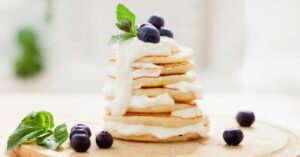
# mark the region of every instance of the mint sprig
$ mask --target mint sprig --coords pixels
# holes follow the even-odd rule
[[[61,124],[55,128],[53,133],[50,133],[50,132],[41,137],[37,138],[36,141],[37,144],[48,148],[49,149],[55,150],[56,149],[59,147],[67,140],[68,136],[67,126],[65,124]]]
[[[110,44],[114,43],[120,40],[126,40],[136,36],[136,34],[130,33],[123,33],[125,34],[113,35],[110,40]]]
[[[137,36],[138,31],[135,25],[135,15],[127,8],[122,4],[118,4],[116,10],[116,17],[117,21],[116,26],[121,30],[125,32],[126,33],[115,35],[113,35],[110,40],[109,44],[115,43],[115,42],[129,39],[134,37]]]
[[[39,145],[43,146],[49,149],[55,150],[57,149],[67,140],[68,136],[67,126],[64,124],[62,124],[54,128],[54,123],[52,114],[48,112],[44,111],[39,111],[41,112],[33,112],[29,114],[24,118],[23,119],[17,128],[9,137],[7,143],[7,150],[8,150],[16,148],[22,144],[28,142],[34,142]]]

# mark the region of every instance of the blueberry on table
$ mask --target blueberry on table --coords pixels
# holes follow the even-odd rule
[[[139,29],[138,32],[138,39],[139,39],[145,42],[156,43],[160,42],[160,34],[158,30],[158,29],[153,26],[149,25],[145,25],[145,26]]]
[[[171,38],[173,38],[173,33],[169,30],[162,28],[159,29],[160,36],[165,36]]]
[[[232,128],[232,129],[225,130],[223,133],[223,138],[225,142],[229,145],[236,146],[240,144],[244,137],[243,133],[240,129],[236,128]]]
[[[240,126],[246,127],[250,127],[253,123],[255,120],[255,116],[253,112],[249,111],[241,111],[236,115],[236,119]]]
[[[112,146],[113,142],[113,138],[109,132],[103,131],[97,135],[96,138],[96,142],[99,148],[110,148]]]
[[[82,128],[78,128],[71,130],[69,138],[70,136],[70,140],[71,139],[73,135],[78,134],[86,134],[88,137],[88,131],[87,133],[86,129]]]
[[[164,26],[164,19],[162,17],[155,15],[151,16],[148,20],[148,22],[152,24],[158,29],[159,29]]]
[[[89,137],[85,134],[74,134],[71,138],[71,147],[77,152],[86,152],[89,148],[91,144]]]
[[[91,131],[89,127],[83,124],[76,124],[71,128],[71,132],[76,129],[85,129],[87,132],[89,137],[91,137]]]

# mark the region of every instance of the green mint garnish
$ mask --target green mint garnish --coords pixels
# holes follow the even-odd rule
[[[130,33],[123,33],[125,34],[113,35],[110,40],[110,44],[114,43],[120,40],[126,40],[136,36],[136,34]]]
[[[122,4],[118,4],[116,10],[116,17],[117,21],[116,26],[121,30],[125,32],[126,33],[112,36],[109,43],[111,44],[116,42],[119,41],[126,40],[131,38],[137,36],[138,31],[135,25],[135,15],[128,9]]]
[[[67,126],[64,124],[62,124],[56,127],[54,127],[54,123],[52,114],[48,112],[44,111],[39,111],[41,112],[33,112],[28,115],[24,118],[23,119],[15,131],[10,135],[8,140],[7,143],[7,150],[8,150],[16,148],[22,144],[28,142],[34,142],[39,145],[43,146],[49,149],[55,150],[57,149],[67,140],[68,136]]]
[[[41,137],[37,138],[36,141],[37,144],[45,147],[49,149],[56,150],[58,148],[67,140],[68,136],[67,126],[65,124],[61,124],[55,128],[53,133],[50,133],[50,132]]]

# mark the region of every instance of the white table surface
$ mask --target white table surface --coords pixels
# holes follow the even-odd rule
[[[0,96],[0,103],[1,107],[0,114],[0,122],[1,126],[0,137],[0,150],[4,151],[8,135],[15,129],[22,117],[32,111],[47,110],[54,114],[54,118],[57,124],[63,122],[61,117],[67,118],[69,122],[74,120],[74,123],[80,123],[80,120],[89,121],[95,121],[95,118],[100,120],[104,110],[103,109],[105,103],[99,93],[73,93],[65,94],[49,93],[45,94],[34,93],[6,94],[2,93]],[[217,114],[221,114],[234,116],[240,110],[250,110],[254,111],[258,120],[264,121],[290,128],[300,130],[300,98],[286,96],[272,95],[242,94],[232,93],[207,93],[204,99],[200,104],[204,112],[205,112],[209,115]]]

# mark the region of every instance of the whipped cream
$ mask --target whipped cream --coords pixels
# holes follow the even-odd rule
[[[130,103],[130,107],[139,108],[145,108],[158,105],[174,105],[175,103],[174,101],[169,94],[165,93],[160,95],[159,95],[155,97],[150,97],[143,95],[132,96]]]
[[[109,83],[105,85],[102,89],[101,94],[108,100],[113,100],[115,96],[115,93],[114,88],[112,83]]]
[[[203,97],[203,90],[201,86],[200,85],[196,85],[196,84],[183,81],[173,84],[165,85],[166,88],[178,89],[180,91],[185,93],[189,92],[193,92],[196,96],[198,99],[202,99]]]
[[[174,116],[185,118],[191,118],[199,116],[202,116],[203,115],[201,109],[197,107],[198,108],[191,108],[175,111],[171,112],[171,115]]]
[[[173,56],[176,58],[183,58],[188,59],[192,54],[193,56],[193,50],[187,47],[182,46],[179,48],[179,52]]]
[[[118,90],[115,90],[115,98],[112,103],[112,109],[111,113],[114,117],[114,115],[124,115],[128,108],[131,100],[132,92],[132,66],[134,61],[144,56],[158,55],[165,56],[170,55],[174,52],[178,51],[179,47],[177,43],[173,39],[165,37],[161,37],[160,42],[155,44],[153,43],[148,43],[141,41],[135,37],[128,40],[124,41],[117,42],[113,47],[113,51],[115,51],[116,59],[116,64],[115,62],[116,70],[116,78],[114,86],[118,88]]]
[[[110,132],[115,131],[119,132],[119,133],[127,136],[134,135],[136,136],[141,135],[150,134],[160,139],[164,139],[175,136],[182,135],[188,133],[198,133],[203,137],[207,136],[208,129],[207,131],[207,129],[202,122],[200,122],[196,124],[182,127],[171,127],[153,126],[145,125],[129,124],[114,122],[106,122],[104,126],[104,130]]]
[[[130,101],[129,104],[130,107],[139,108],[145,108],[154,106],[159,105],[174,105],[175,103],[175,101],[173,99],[169,94],[165,93],[154,97],[149,97],[145,95],[138,95],[132,96]],[[110,85],[108,85],[103,88],[102,93],[107,100],[113,100],[115,96],[115,95],[112,89],[110,89]],[[111,103],[107,105],[111,106]]]
[[[135,62],[131,65],[135,68],[139,68],[150,69],[162,69],[162,67],[157,65],[153,63],[149,63],[139,62]]]
[[[131,77],[133,78],[148,77],[156,77],[160,76],[161,70],[159,69],[137,69],[133,71]]]
[[[156,77],[160,76],[161,70],[162,69],[135,69],[133,70],[132,70],[131,74],[131,78],[136,79],[134,78],[147,77]],[[116,77],[116,68],[113,66],[109,66],[107,70],[108,75],[111,76]]]

